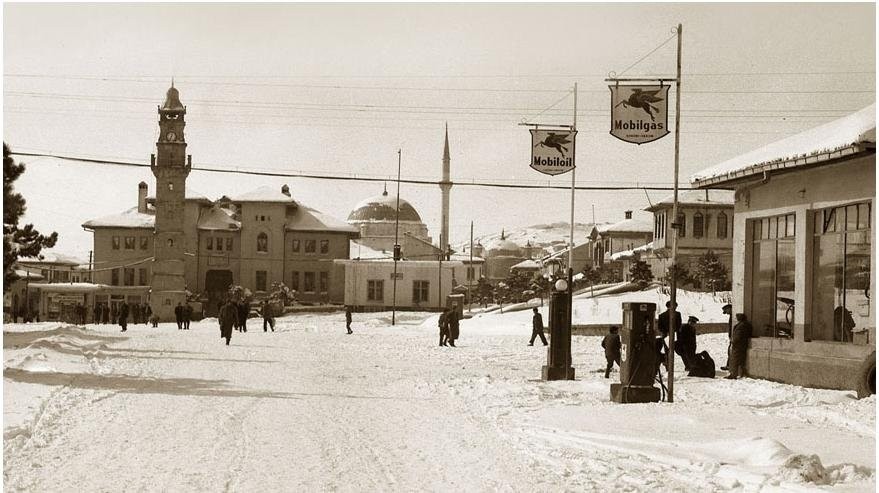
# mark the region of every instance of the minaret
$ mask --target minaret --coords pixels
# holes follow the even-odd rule
[[[191,156],[187,156],[184,135],[186,109],[179,100],[179,94],[172,81],[171,87],[167,92],[164,104],[158,108],[160,133],[157,143],[157,154],[151,155],[151,169],[156,179],[156,191],[154,241],[150,303],[154,314],[162,321],[174,321],[174,309],[178,303],[186,303],[184,268],[184,214],[185,182],[191,168]]]
[[[449,232],[449,219],[450,197],[450,192],[452,185],[450,178],[450,158],[448,134],[448,126],[446,122],[445,131],[445,137],[443,159],[443,171],[442,180],[439,185],[442,193],[442,219],[439,245],[443,252],[447,252],[450,243]]]

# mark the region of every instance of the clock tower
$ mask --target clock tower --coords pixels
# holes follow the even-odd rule
[[[154,232],[154,257],[152,269],[151,296],[150,300],[153,312],[162,321],[174,321],[174,310],[178,302],[185,304],[184,249],[185,236],[184,231],[185,181],[191,169],[191,156],[187,156],[184,135],[186,109],[179,100],[179,94],[172,82],[163,105],[158,108],[159,122],[159,137],[157,143],[157,154],[151,155],[151,169],[156,179],[155,225]]]

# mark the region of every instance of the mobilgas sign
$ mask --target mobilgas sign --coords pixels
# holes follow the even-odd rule
[[[572,170],[576,166],[574,157],[576,130],[560,129],[547,130],[531,129],[532,145],[531,167],[539,172],[550,175],[562,174]]]
[[[612,97],[611,118],[611,129],[610,134],[626,142],[640,144],[660,139],[669,133],[668,126],[667,96],[670,86],[664,85],[609,85]]]

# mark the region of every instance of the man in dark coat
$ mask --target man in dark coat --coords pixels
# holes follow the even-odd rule
[[[227,301],[220,309],[218,315],[218,319],[220,327],[221,338],[225,338],[227,347],[230,343],[234,324],[238,321],[238,311],[235,303],[231,301]]]
[[[660,314],[657,322],[657,326],[663,338],[667,337],[672,328],[670,324],[670,313],[676,308],[676,304],[673,308],[670,301],[666,303],[666,311]],[[674,310],[674,329],[676,330],[682,325],[682,318],[680,312]]]
[[[110,322],[110,308],[108,304],[104,304],[102,307],[102,313],[101,315],[103,324],[109,324]]]
[[[127,331],[127,324],[129,313],[129,307],[127,303],[124,302],[120,304],[118,322],[121,327],[121,332]]]
[[[133,303],[131,306],[131,313],[132,323],[135,325],[140,323],[141,314],[140,311],[140,307],[139,303]]]
[[[347,334],[352,334],[353,332],[351,328],[352,318],[352,314],[351,307],[347,305],[346,304],[346,309],[345,313],[346,323]]]
[[[609,333],[603,339],[601,344],[604,349],[607,363],[605,374],[605,378],[609,378],[610,372],[612,369],[615,362],[619,367],[621,363],[621,339],[619,333],[619,328],[615,326],[611,326],[609,329]]]
[[[239,330],[243,332],[247,332],[246,323],[250,310],[250,306],[248,302],[243,299],[238,305],[238,312]]]
[[[447,317],[448,329],[448,344],[452,347],[456,347],[454,342],[459,336],[459,319],[457,305],[456,303],[453,303],[451,308]]]
[[[447,346],[448,336],[449,335],[448,328],[448,316],[449,310],[445,308],[438,319],[438,324],[440,335],[440,339],[439,346]]]
[[[547,346],[548,344],[544,334],[544,327],[543,323],[542,316],[539,312],[537,307],[533,307],[532,326],[532,333],[530,341],[528,345],[533,346],[535,339],[539,336],[544,346]]]
[[[93,312],[93,319],[95,324],[97,324],[101,323],[102,306],[99,302],[94,305]]]
[[[745,314],[737,312],[736,317],[737,322],[732,332],[729,368],[730,374],[725,378],[730,379],[735,379],[744,375],[744,369],[749,341],[752,336],[753,329]]]
[[[731,350],[731,341],[732,335],[733,323],[732,304],[725,304],[722,308],[722,313],[728,316],[728,341],[727,360],[725,365],[721,367],[721,370],[728,370]]]
[[[192,306],[187,302],[183,309],[183,314],[184,330],[190,330],[190,323],[192,318],[193,310]]]
[[[110,318],[111,322],[109,323],[114,323],[118,322],[118,313],[119,309],[118,304],[112,304],[110,308]]]
[[[180,302],[178,302],[174,309],[175,319],[179,331],[183,329],[183,325],[184,309]]]
[[[268,300],[264,300],[261,304],[260,310],[263,320],[263,324],[264,332],[267,332],[269,327],[274,333],[274,319],[273,310],[271,304]],[[350,328],[350,310],[347,314],[349,329],[349,333],[351,333]]]
[[[697,341],[696,340],[696,325],[698,318],[694,316],[689,316],[686,324],[681,325],[676,334],[675,351],[681,358],[685,367],[685,371],[690,371],[693,367],[696,356]]]

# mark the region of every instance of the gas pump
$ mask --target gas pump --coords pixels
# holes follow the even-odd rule
[[[550,343],[547,349],[547,365],[542,366],[542,380],[575,380],[575,369],[571,365],[571,343],[570,296],[568,282],[562,278],[554,283],[550,298],[549,313]]]
[[[620,383],[611,384],[610,391],[612,401],[619,403],[635,403],[660,402],[660,388],[654,387],[655,367],[655,329],[654,325],[656,304],[652,303],[640,303],[626,302],[621,304],[623,309],[623,324],[621,332],[621,356]]]

